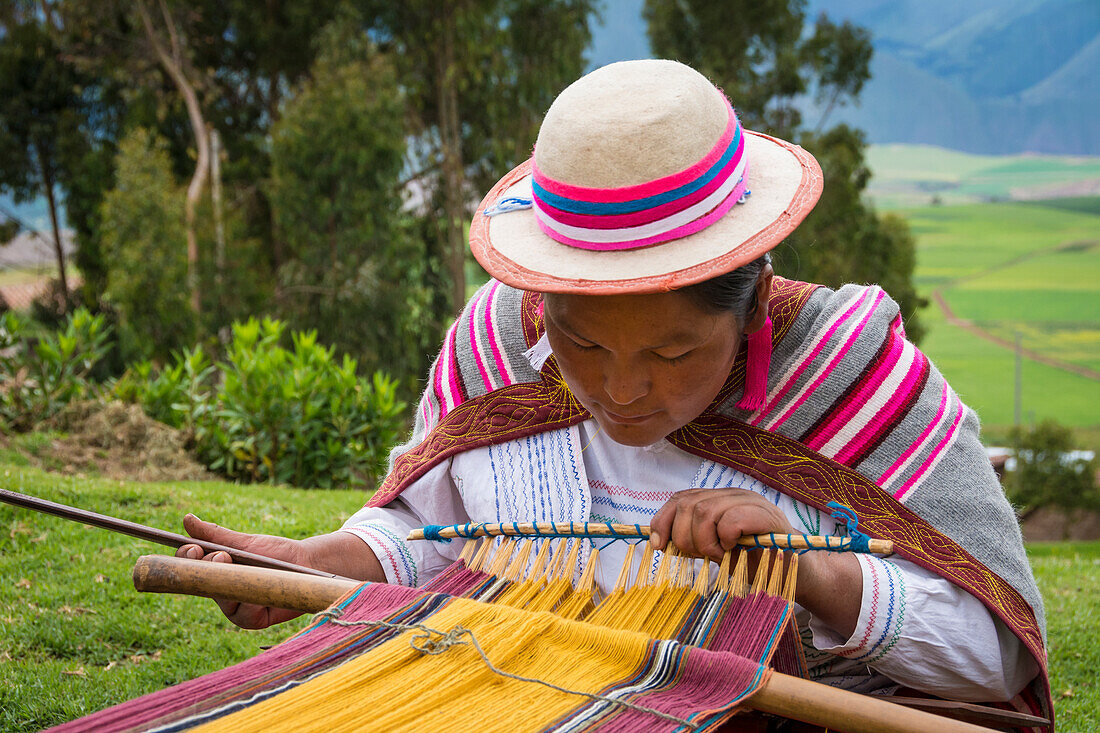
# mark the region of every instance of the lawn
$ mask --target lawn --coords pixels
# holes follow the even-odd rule
[[[947,324],[937,310],[930,308],[921,316],[929,331],[920,346],[968,406],[975,410],[982,421],[984,429],[1011,425],[1014,419],[1016,358],[1012,350],[989,343],[960,328]],[[1051,366],[1022,359],[1022,415],[1025,421],[1034,422],[1049,418],[1071,427],[1088,427],[1100,424],[1100,382]],[[1090,353],[1095,354],[1096,346],[1090,343]]]
[[[130,577],[134,562],[142,554],[171,552],[168,548],[0,503],[0,731],[35,731],[247,659],[299,629],[305,619],[263,632],[242,632],[225,620],[212,602],[185,596],[142,594],[134,591]],[[181,518],[189,511],[226,526],[302,538],[333,529],[366,499],[359,491],[305,491],[279,487],[235,485],[221,482],[139,483],[65,477],[12,463],[10,454],[0,459],[0,487],[182,533]]]
[[[223,619],[212,602],[184,596],[138,594],[130,584],[130,571],[138,555],[165,550],[130,538],[0,504],[0,731],[31,731],[62,722],[248,658],[300,628],[304,618],[267,632],[241,632]],[[0,455],[0,482],[7,488],[168,529],[178,529],[180,517],[189,510],[228,526],[299,537],[331,529],[363,501],[363,493],[348,491],[308,491],[266,486],[239,486],[223,483],[135,483],[101,479],[63,477],[28,467],[9,453]],[[1100,543],[1068,545],[1045,544],[1031,548],[1033,564],[1048,607],[1052,672],[1060,731],[1085,731],[1100,726],[1100,693],[1093,673],[1100,661],[1094,630],[1100,617]]]

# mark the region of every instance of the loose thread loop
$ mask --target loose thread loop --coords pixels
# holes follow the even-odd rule
[[[859,519],[851,508],[833,500],[825,506],[833,510],[832,517],[841,523],[846,525],[850,539],[848,547],[849,551],[870,553],[869,537],[865,534],[858,530]]]
[[[490,217],[507,212],[532,208],[533,202],[531,198],[518,197],[514,196],[501,199],[492,206],[486,208],[483,212],[485,216]]]
[[[413,635],[409,641],[410,647],[423,654],[438,655],[455,646],[471,645],[488,669],[495,674],[518,681],[534,683],[568,694],[586,697],[592,700],[606,703],[653,715],[693,730],[698,727],[690,721],[659,710],[603,695],[568,689],[537,678],[524,677],[501,670],[494,665],[481,647],[472,630],[458,625],[446,632],[420,624],[405,624],[374,620],[346,621],[341,618],[342,610],[330,608],[315,615],[312,621],[325,620],[342,627],[373,627],[402,631],[419,631],[423,633]],[[469,636],[469,641],[462,640],[463,636]]]

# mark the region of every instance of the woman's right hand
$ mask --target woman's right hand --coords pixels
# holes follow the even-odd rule
[[[277,536],[236,532],[188,514],[184,519],[184,528],[191,537],[324,571],[348,578],[385,583],[386,577],[381,565],[371,549],[364,541],[352,534],[340,531],[299,540]],[[222,599],[215,599],[227,618],[242,628],[260,629],[295,618],[301,611],[268,607]],[[228,553],[221,551],[206,554],[199,545],[188,544],[180,547],[176,553],[177,557],[227,563],[232,561]]]
[[[309,567],[314,567],[307,545],[302,541],[272,535],[250,534],[234,531],[200,519],[188,513],[183,520],[185,530],[190,537]],[[223,599],[214,599],[226,617],[239,627],[250,629],[261,629],[302,615],[300,611],[262,606]],[[233,562],[228,553],[219,551],[207,554],[198,544],[188,544],[180,547],[176,552],[177,557],[227,563]]]

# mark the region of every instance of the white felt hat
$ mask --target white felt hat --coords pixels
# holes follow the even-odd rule
[[[533,157],[502,178],[482,201],[470,227],[472,254],[493,277],[525,290],[598,294],[660,292],[700,282],[730,271],[772,249],[803,220],[820,197],[823,176],[815,159],[800,147],[766,135],[741,129],[724,95],[699,73],[675,61],[648,60],[613,63],[582,77],[558,95],[542,122]]]

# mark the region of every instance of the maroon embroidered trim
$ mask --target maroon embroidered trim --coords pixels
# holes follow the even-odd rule
[[[529,350],[538,341],[544,331],[544,324],[542,314],[542,294],[526,291],[521,298],[521,324],[526,346]]]
[[[589,415],[576,400],[562,381],[554,360],[549,359],[543,369],[541,381],[514,384],[464,402],[449,412],[421,443],[399,457],[379,489],[366,504],[372,507],[383,506],[394,499],[408,486],[441,461],[461,452],[516,439],[541,432],[567,427],[587,419]]]
[[[793,498],[828,512],[827,504],[834,500],[850,507],[859,518],[860,529],[873,537],[893,541],[896,553],[952,582],[978,598],[1020,638],[1043,670],[1042,681],[1049,700],[1046,656],[1041,635],[1033,610],[1014,588],[979,562],[968,552],[858,472],[819,454],[793,439],[708,412],[668,437],[669,441],[687,452],[732,467]]]

